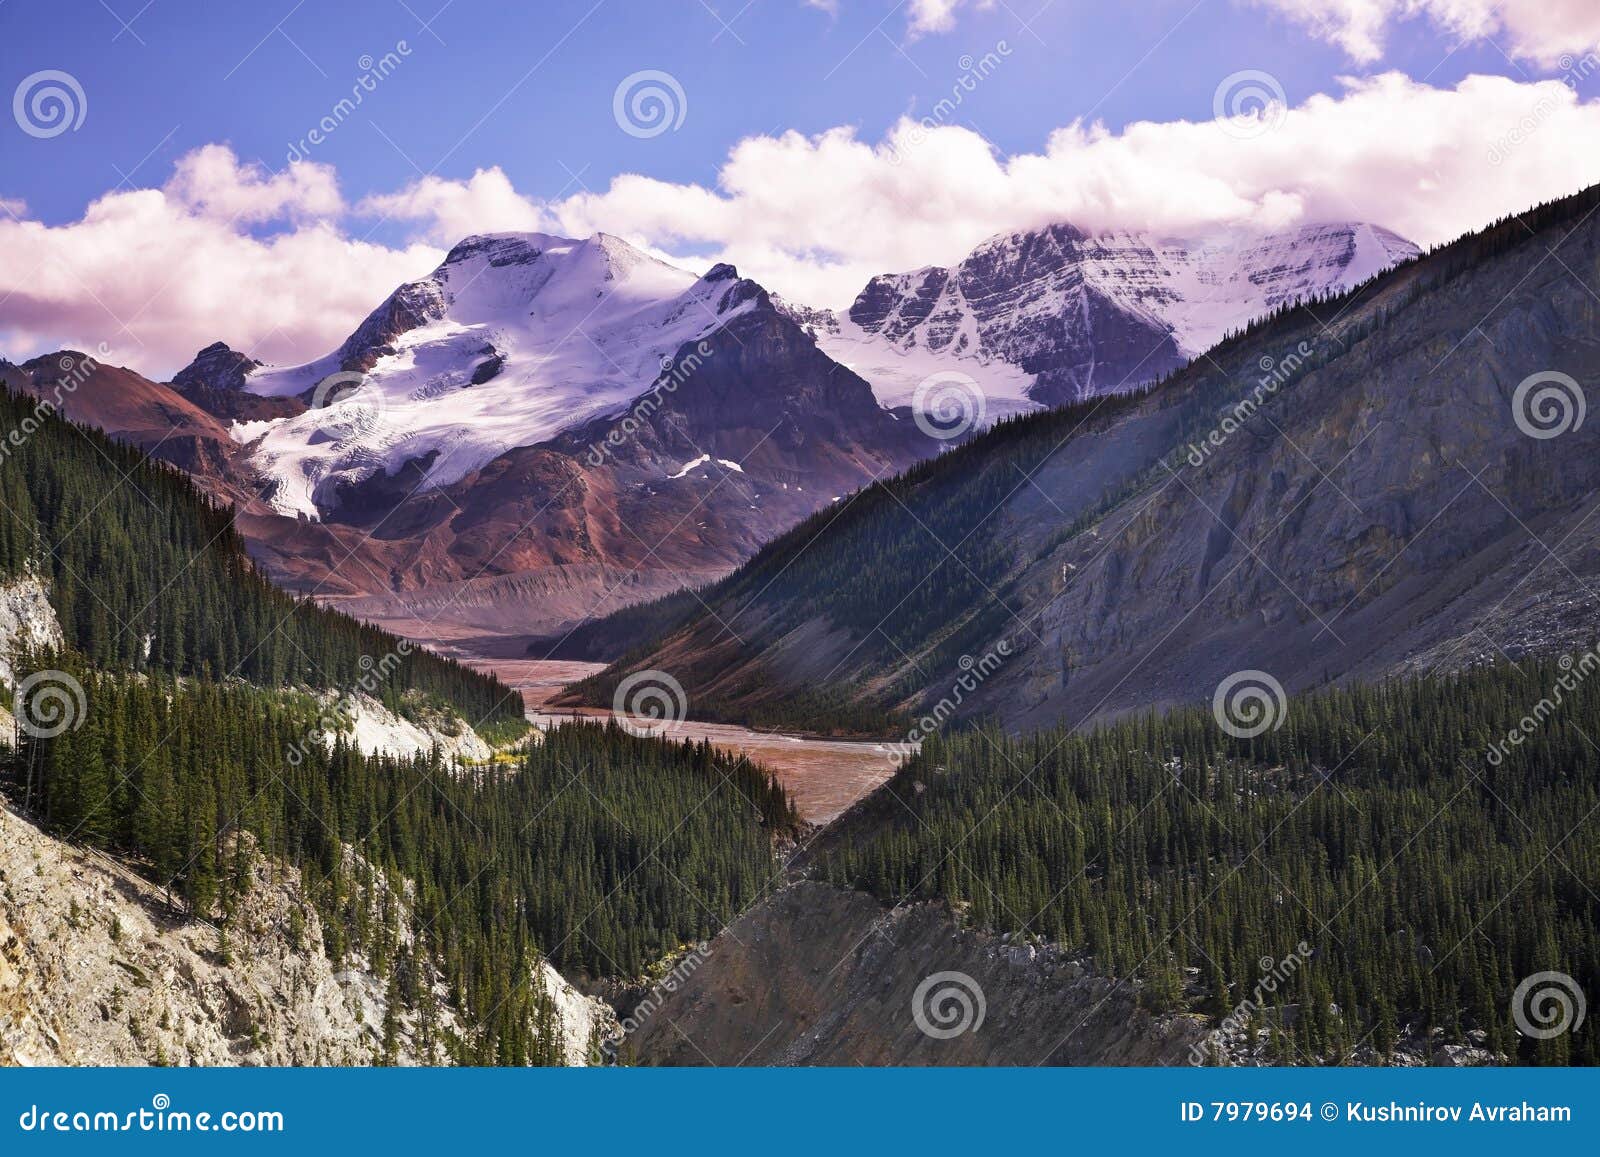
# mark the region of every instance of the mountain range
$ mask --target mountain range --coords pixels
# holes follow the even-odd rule
[[[586,654],[628,655],[575,696],[599,701],[622,673],[653,667],[684,684],[697,717],[872,730],[937,707],[982,656],[1005,655],[943,715],[997,718],[1010,729],[1035,728],[1206,700],[1230,673],[1265,670],[1292,692],[1332,681],[1459,670],[1492,660],[1590,643],[1600,548],[1591,520],[1597,476],[1594,424],[1584,425],[1582,385],[1600,372],[1595,299],[1580,278],[1600,278],[1600,234],[1593,190],[1501,223],[1318,304],[1281,309],[1150,388],[1021,418],[855,497],[848,507],[802,524],[711,590],[622,613],[573,639]]]
[[[911,404],[921,383],[938,374],[970,379],[983,394],[989,417],[1133,389],[1179,367],[1217,343],[1229,332],[1284,305],[1346,290],[1417,254],[1417,247],[1388,230],[1361,222],[1314,225],[1263,236],[1229,234],[1203,239],[1173,239],[1127,229],[1094,233],[1063,223],[989,238],[953,267],[931,267],[873,278],[846,311],[795,310],[828,354],[867,378],[885,405]]]
[[[942,431],[916,419],[940,401],[918,386],[954,382],[972,396],[970,427],[1063,400],[1125,391],[1179,367],[1221,333],[1290,302],[1333,294],[1416,252],[1407,242],[1375,226],[1339,223],[1264,237],[1174,241],[1128,232],[1092,234],[1060,224],[989,239],[955,267],[873,278],[849,309],[837,313],[787,304],[724,264],[696,277],[604,233],[582,240],[533,233],[476,235],[462,240],[430,275],[398,287],[332,352],[299,366],[269,366],[216,341],[165,385],[102,365],[67,399],[64,411],[188,470],[232,506],[253,555],[276,581],[414,637],[475,647],[521,650],[517,638],[554,638],[620,607],[721,578],[790,526],[843,497],[947,448]],[[61,377],[58,354],[1,370],[14,385],[40,394]]]

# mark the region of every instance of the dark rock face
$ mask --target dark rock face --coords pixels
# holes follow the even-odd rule
[[[937,605],[935,638],[897,631],[892,615],[868,638],[838,626],[891,614],[816,596],[761,595],[762,560],[752,563],[749,588],[732,584],[701,593],[712,612],[783,625],[732,643],[698,610],[629,666],[672,668],[696,703],[721,703],[725,715],[806,692],[815,676],[814,651],[828,650],[822,666],[858,703],[914,709],[938,699],[960,674],[946,641],[1010,639],[1015,655],[961,705],[965,715],[995,714],[1014,729],[1080,724],[1122,712],[1206,701],[1229,673],[1266,670],[1292,692],[1334,681],[1456,669],[1494,657],[1589,646],[1600,585],[1600,532],[1591,516],[1600,500],[1600,423],[1573,423],[1557,437],[1533,438],[1517,420],[1519,390],[1532,374],[1557,371],[1580,385],[1600,380],[1592,284],[1600,284],[1600,218],[1580,212],[1598,193],[1551,208],[1537,230],[1516,221],[1391,273],[1333,310],[1298,310],[1218,348],[1149,396],[1101,406],[1038,442],[1043,459],[1011,457],[1023,435],[991,436],[964,449],[959,470],[935,468],[920,485],[973,519],[949,532],[952,576],[990,566],[987,592]],[[893,540],[898,503],[845,515],[805,551],[816,570],[889,563],[860,557],[867,543]],[[999,507],[977,499],[994,474],[1011,477]],[[937,573],[917,595],[933,600],[942,581]]]
[[[1250,242],[1215,244],[1156,239],[1128,231],[1091,234],[1065,223],[989,239],[953,268],[929,268],[871,279],[846,314],[864,332],[907,352],[918,349],[972,361],[978,367],[996,358],[1037,377],[1029,394],[1037,403],[1056,404],[1128,390],[1166,375],[1215,342],[1226,328],[1236,328],[1287,303],[1358,281],[1417,252],[1407,241],[1377,227],[1347,224],[1312,226]]]
[[[263,363],[231,349],[223,342],[216,342],[200,351],[189,365],[175,375],[171,384],[174,390],[196,406],[224,421],[256,421],[292,416],[304,410],[304,404],[295,398],[264,398],[243,389],[246,376]]]
[[[1053,952],[1004,945],[998,937],[962,930],[943,908],[926,902],[887,911],[869,896],[802,881],[779,891],[740,917],[699,955],[681,965],[671,990],[650,994],[632,1016],[638,1025],[625,1046],[646,1065],[1140,1065],[1184,1063],[1206,1027],[1188,1017],[1153,1017],[1138,1008],[1136,992]],[[943,1037],[922,1031],[914,1014],[920,988],[932,973],[955,973],[973,1008],[982,999],[983,1017],[966,1016],[967,1030],[956,1032],[955,1019],[937,1022]]]
[[[219,392],[234,391],[242,388],[248,374],[261,366],[260,362],[232,349],[220,340],[199,351],[189,365],[173,377],[172,384],[182,390],[197,387]]]
[[[406,284],[398,289],[367,317],[336,353],[339,369],[345,372],[366,372],[382,357],[395,351],[390,344],[396,337],[444,316],[445,300],[440,284],[430,278]]]

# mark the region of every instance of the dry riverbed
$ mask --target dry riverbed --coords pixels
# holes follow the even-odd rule
[[[687,720],[675,727],[668,736],[673,739],[709,740],[718,747],[745,755],[769,769],[785,785],[804,819],[822,825],[891,777],[895,769],[887,743],[804,738],[776,732],[760,732],[737,726]],[[458,657],[480,669],[493,672],[522,693],[529,718],[544,728],[578,717],[605,719],[612,713],[604,708],[550,709],[547,703],[567,684],[603,669],[601,664],[566,661],[486,658],[462,653]]]

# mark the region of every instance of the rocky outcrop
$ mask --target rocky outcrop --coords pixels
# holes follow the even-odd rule
[[[199,386],[211,391],[225,392],[241,390],[247,376],[263,363],[231,349],[226,343],[218,341],[200,350],[190,364],[174,376],[171,384],[181,389]]]
[[[24,653],[49,651],[61,647],[63,640],[62,631],[43,580],[33,575],[25,575],[0,584],[0,686],[11,687],[16,683],[15,663]],[[10,737],[8,713],[0,722],[0,742],[8,742]],[[0,703],[0,712],[8,706]]]
[[[1139,1008],[1136,989],[1101,976],[1058,953],[963,929],[941,905],[923,903],[887,910],[867,895],[804,880],[784,888],[731,924],[647,1014],[633,1013],[638,1024],[625,1045],[641,1063],[655,1065],[1118,1065],[1183,1063],[1205,1030],[1201,1020],[1187,1016],[1153,1017]]]
[[[386,1043],[387,983],[366,958],[355,954],[336,962],[325,957],[321,921],[303,893],[298,872],[253,855],[251,887],[240,897],[226,934],[206,922],[172,914],[159,891],[113,859],[57,840],[0,806],[0,1064],[364,1065],[387,1059],[399,1064],[448,1063],[448,1036],[469,1031],[450,1008],[447,986],[429,969],[425,979],[438,1009],[430,1025],[410,1010],[399,1010]],[[558,1009],[568,1064],[586,1064],[592,1053],[591,1038],[610,1022],[606,1006],[574,991],[546,964],[542,978]],[[409,943],[406,891],[391,893],[401,943]],[[371,871],[351,854],[351,871]]]

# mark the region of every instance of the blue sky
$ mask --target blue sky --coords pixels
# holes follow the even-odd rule
[[[404,40],[411,55],[312,156],[335,167],[348,194],[393,189],[422,171],[467,178],[476,168],[499,165],[523,193],[551,198],[632,170],[673,181],[709,183],[731,146],[742,137],[788,129],[810,134],[849,124],[875,140],[902,114],[920,115],[951,89],[963,54],[980,56],[1004,40],[1013,54],[959,117],[1008,153],[1037,148],[1052,129],[1086,115],[1118,128],[1133,120],[1209,119],[1218,77],[1241,69],[1265,68],[1279,78],[1291,103],[1329,87],[1337,75],[1370,71],[1276,16],[1221,0],[1150,0],[1135,4],[1024,0],[964,15],[953,31],[909,37],[906,14],[886,0],[843,1],[832,14],[794,0],[658,0],[560,0],[535,4],[485,0],[270,0],[249,4],[170,0],[11,0],[0,9],[5,91],[41,67],[63,69],[81,80],[89,106],[83,129],[59,140],[0,134],[0,193],[22,199],[47,223],[68,220],[131,172],[134,184],[161,184],[178,155],[207,142],[230,142],[241,158],[281,168],[288,150],[353,87],[363,56],[380,57]],[[1445,85],[1473,71],[1515,76],[1538,68],[1513,65],[1488,42],[1461,47],[1423,22],[1403,25],[1382,65]],[[645,142],[626,135],[612,121],[612,91],[621,77],[643,69],[664,69],[679,78],[689,105],[681,130]]]
[[[601,228],[690,267],[724,259],[794,299],[844,305],[871,274],[956,260],[986,235],[1054,220],[1191,235],[1337,219],[1374,220],[1426,244],[1600,179],[1600,5],[1564,0],[712,0],[299,0],[207,4],[197,0],[0,0],[0,94],[13,93],[12,118],[0,117],[0,355],[105,341],[149,373],[170,373],[198,346],[219,338],[279,361],[322,354],[399,281],[427,273],[451,242],[472,231],[537,228],[582,235]],[[639,72],[668,73],[672,123],[658,134],[630,130],[614,111],[620,84]],[[71,78],[72,128],[27,102],[63,73]],[[1234,95],[1250,115],[1235,124],[1217,117]],[[338,110],[367,75],[359,107]]]

